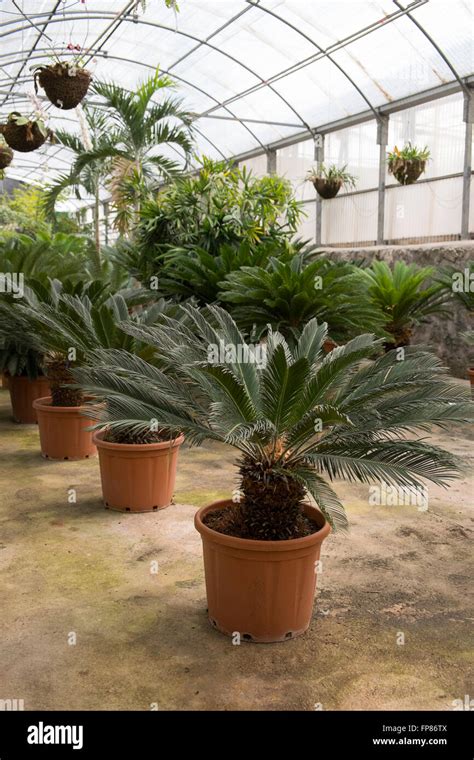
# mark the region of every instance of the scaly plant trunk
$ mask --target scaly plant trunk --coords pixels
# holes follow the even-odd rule
[[[46,374],[50,382],[52,403],[52,406],[74,407],[81,406],[84,401],[84,395],[82,390],[73,388],[63,387],[75,383],[74,379],[71,373],[71,364],[67,360],[57,357],[51,357],[46,361],[45,366]]]
[[[396,328],[392,325],[388,325],[386,328],[387,332],[393,336],[393,340],[384,343],[384,348],[386,352],[394,349],[406,347],[410,345],[412,330],[411,326],[406,326],[403,328]]]
[[[241,490],[243,494],[243,499],[240,503],[240,515],[246,538],[265,540],[282,540],[294,537],[295,527],[302,518],[305,489],[301,484],[273,469],[273,463],[270,458],[264,461],[258,462],[244,456],[239,463],[239,473],[241,477]]]

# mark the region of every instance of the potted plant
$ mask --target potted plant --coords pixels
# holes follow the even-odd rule
[[[442,283],[434,281],[435,271],[433,267],[419,267],[414,264],[408,265],[401,261],[396,261],[392,268],[385,261],[373,261],[370,267],[358,269],[359,277],[367,285],[368,298],[375,307],[379,309],[385,318],[384,328],[391,338],[384,344],[387,351],[409,345],[413,329],[416,325],[424,322],[429,316],[448,314],[449,295]]]
[[[36,150],[42,146],[48,138],[52,139],[52,132],[46,127],[42,118],[34,116],[26,117],[17,112],[13,112],[8,115],[7,122],[0,125],[0,131],[9,147],[15,151],[24,152],[30,152]]]
[[[4,171],[11,163],[13,159],[14,154],[12,149],[8,146],[4,138],[0,134],[0,179],[2,179],[4,175]]]
[[[334,342],[343,342],[363,332],[371,331],[383,335],[384,319],[379,307],[371,303],[367,296],[367,285],[359,278],[358,269],[348,262],[338,262],[318,255],[309,264],[304,252],[285,260],[272,256],[264,266],[244,266],[228,274],[220,284],[219,300],[226,305],[239,327],[259,338],[264,335],[270,324],[285,336],[286,341],[292,342],[301,332],[309,319],[316,317],[319,321],[328,323],[330,339]],[[335,346],[327,343],[327,349]]]
[[[472,361],[473,356],[474,352],[474,330],[470,330],[463,333],[463,337],[468,345],[469,347],[469,361]],[[474,366],[468,366],[468,377],[470,381],[471,389],[471,393],[474,394]]]
[[[333,164],[327,167],[323,163],[319,169],[315,167],[308,171],[307,180],[311,182],[320,196],[324,199],[330,199],[335,197],[343,186],[351,188],[355,188],[356,184],[356,177],[347,172],[347,164],[340,168]]]
[[[9,389],[13,417],[14,421],[21,424],[37,424],[37,416],[32,404],[35,400],[48,394],[50,390],[49,383],[43,372],[42,357],[35,351],[25,348],[16,341],[0,333],[0,370],[2,374],[3,386]]]
[[[63,110],[70,110],[78,106],[86,95],[92,79],[91,73],[84,68],[81,61],[81,57],[76,54],[72,61],[64,61],[57,58],[50,65],[33,66],[35,91],[38,92],[38,84],[43,88],[50,102],[57,107]],[[80,46],[69,43],[68,50],[81,52]]]
[[[458,460],[450,453],[427,444],[422,438],[407,439],[406,432],[473,417],[473,405],[459,387],[449,383],[437,356],[408,349],[405,361],[400,362],[393,351],[370,362],[380,343],[371,335],[362,335],[324,355],[322,348],[328,329],[314,319],[307,323],[293,351],[278,332],[268,331],[266,361],[259,368],[252,360],[253,350],[226,311],[213,305],[203,311],[187,305],[183,309],[192,321],[193,330],[174,319],[147,329],[131,325],[123,327],[136,338],[149,343],[161,359],[163,372],[122,352],[95,351],[76,373],[79,384],[108,403],[103,408],[101,424],[118,431],[122,429],[149,430],[151,418],[171,434],[185,433],[190,444],[198,444],[207,439],[226,443],[237,449],[238,488],[232,499],[212,503],[196,512],[195,526],[202,535],[209,618],[214,627],[227,634],[258,642],[283,641],[303,633],[310,623],[321,544],[332,529],[347,529],[347,520],[343,505],[325,478],[354,480],[365,483],[382,479],[396,486],[420,486],[424,478],[441,485],[458,474]],[[234,350],[221,353],[214,348],[222,344]]]
[[[395,146],[394,150],[388,153],[387,160],[389,172],[394,175],[398,182],[402,185],[409,185],[414,183],[421,175],[425,170],[427,160],[430,158],[430,151],[426,145],[422,150],[408,141],[401,151]]]
[[[129,305],[121,293],[111,296],[104,302],[101,290],[91,286],[88,290],[92,297],[97,290],[99,299],[95,304],[88,295],[74,296],[59,292],[52,288],[51,297],[40,300],[34,295],[15,305],[15,316],[20,322],[25,341],[44,355],[44,367],[51,386],[51,395],[36,399],[33,405],[37,413],[42,454],[45,458],[66,460],[88,458],[96,453],[96,446],[87,422],[83,414],[85,402],[90,399],[75,383],[73,369],[83,363],[85,354],[92,348],[104,346],[134,350],[135,342],[118,327],[122,321],[152,323],[164,309],[161,303],[131,315]]]
[[[129,430],[114,431],[106,428],[94,431],[93,442],[98,449],[103,499],[106,508],[126,512],[150,512],[168,507],[172,502],[174,492],[179,449],[185,439],[183,435],[172,436],[164,430],[146,432]]]

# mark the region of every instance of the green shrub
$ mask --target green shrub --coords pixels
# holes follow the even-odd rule
[[[240,327],[258,337],[264,333],[269,323],[291,340],[299,335],[308,321],[313,318],[327,322],[330,335],[336,341],[344,341],[368,330],[374,330],[380,334],[383,330],[383,318],[378,308],[372,304],[367,296],[367,288],[351,264],[335,262],[320,257],[306,265],[304,256],[296,255],[286,262],[271,258],[268,267],[243,267],[238,271],[229,274],[221,284],[220,300],[228,305],[235,320]]]

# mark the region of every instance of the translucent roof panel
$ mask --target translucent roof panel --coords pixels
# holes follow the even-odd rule
[[[52,52],[66,56],[68,43],[81,47],[95,78],[114,80],[131,90],[158,67],[173,76],[189,111],[195,114],[196,151],[216,157],[244,157],[299,137],[307,138],[319,129],[364,112],[376,118],[377,110],[428,90],[447,87],[473,76],[473,8],[469,0],[396,0],[179,0],[179,14],[168,8],[163,0],[0,0],[0,118],[5,119],[10,111],[30,112],[40,104],[47,112],[50,126],[79,130],[75,111],[61,113],[40,94],[35,102],[31,65],[48,62]],[[33,153],[15,156],[10,175],[30,181],[44,181],[66,171],[72,158],[66,149],[48,145]]]

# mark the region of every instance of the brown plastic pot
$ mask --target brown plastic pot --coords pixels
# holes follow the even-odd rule
[[[104,431],[95,431],[92,439],[98,449],[104,504],[109,509],[131,512],[147,512],[165,508],[171,504],[174,490],[179,449],[185,438],[181,435],[171,441],[143,444],[126,444],[103,441]]]
[[[311,620],[316,582],[316,563],[320,556],[321,543],[330,532],[330,527],[321,512],[311,505],[305,505],[305,513],[315,522],[319,529],[312,535],[296,539],[277,541],[249,540],[222,534],[206,526],[202,520],[207,513],[230,506],[231,500],[222,500],[202,508],[195,514],[195,527],[202,536],[209,620],[216,629],[229,636],[239,633],[242,640],[266,643],[288,640],[305,633]]]
[[[51,391],[48,380],[45,376],[40,376],[35,379],[30,379],[25,376],[12,376],[7,378],[14,421],[23,424],[33,424],[37,423],[37,415],[33,405],[35,401]]]
[[[87,427],[94,424],[94,420],[83,416],[81,413],[85,407],[57,407],[51,405],[51,397],[47,396],[34,401],[33,405],[37,413],[40,437],[41,450],[42,456],[49,459],[72,460],[87,458],[96,454],[96,448],[92,440],[92,431],[86,431]]]

